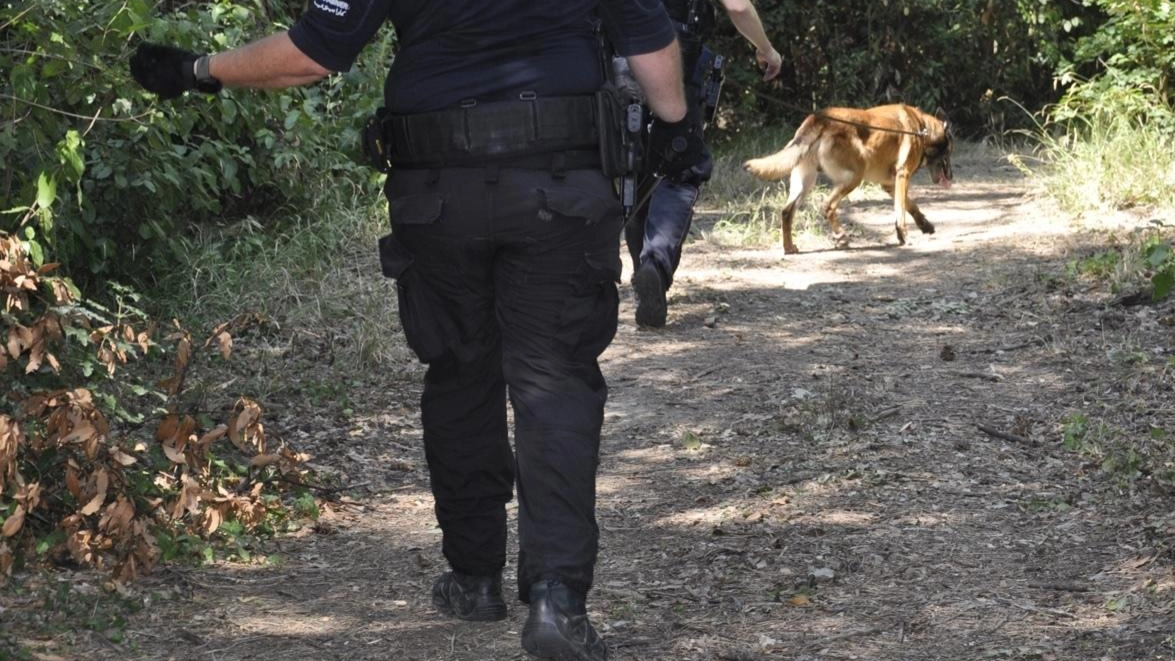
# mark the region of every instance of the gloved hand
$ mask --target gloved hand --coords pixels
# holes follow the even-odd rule
[[[674,181],[680,180],[688,174],[691,168],[702,164],[708,156],[701,134],[700,122],[697,121],[697,109],[691,108],[686,117],[677,122],[667,122],[655,117],[650,128],[648,156],[652,171]]]
[[[140,45],[130,60],[130,71],[135,80],[148,91],[155,93],[162,99],[170,99],[179,96],[188,90],[194,89],[214,95],[221,90],[219,81],[207,82],[196,81],[194,65],[199,56],[194,53],[170,46],[146,43]]]

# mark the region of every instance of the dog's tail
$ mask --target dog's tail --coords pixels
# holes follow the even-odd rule
[[[757,178],[767,181],[777,181],[788,177],[791,172],[808,153],[815,144],[820,136],[821,131],[814,115],[810,115],[801,125],[793,138],[782,150],[771,155],[749,160],[744,163],[744,170]]]

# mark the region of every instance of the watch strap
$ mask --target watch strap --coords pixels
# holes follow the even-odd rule
[[[222,86],[219,80],[211,76],[210,71],[210,55],[206,54],[198,57],[193,64],[193,72],[197,90],[207,93],[214,94],[220,91]]]

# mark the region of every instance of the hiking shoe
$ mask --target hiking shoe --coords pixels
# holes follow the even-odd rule
[[[667,313],[666,293],[661,274],[657,266],[652,260],[644,261],[632,277],[632,285],[636,299],[637,310],[635,315],[636,323],[640,326],[659,328],[665,326]]]
[[[495,621],[504,619],[507,614],[507,608],[502,598],[500,575],[492,576],[471,576],[452,571],[441,575],[433,584],[432,597],[434,606],[443,613],[466,621]]]
[[[607,661],[606,646],[587,618],[584,598],[559,581],[540,581],[532,586],[529,595],[529,615],[521,634],[522,647],[528,653],[538,658],[553,661]]]

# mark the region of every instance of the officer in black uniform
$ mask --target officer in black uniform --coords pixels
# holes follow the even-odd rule
[[[616,52],[627,57],[660,119],[652,139],[665,171],[684,170],[701,158],[701,146],[686,121],[679,52],[671,23],[659,3],[627,0],[570,0],[563,2],[452,0],[314,0],[294,27],[229,51],[201,56],[164,45],[142,44],[131,62],[132,74],[147,89],[169,99],[191,89],[214,93],[223,87],[276,88],[310,83],[347,68],[386,20],[397,29],[398,49],[386,81],[381,135],[390,169],[384,191],[389,201],[392,232],[379,242],[383,272],[396,280],[400,316],[407,341],[427,367],[421,405],[424,442],[444,554],[452,569],[436,580],[431,598],[440,610],[465,620],[499,620],[506,616],[500,577],[506,561],[506,507],[516,483],[519,501],[518,597],[530,605],[521,645],[533,655],[563,661],[604,661],[607,649],[586,617],[585,598],[592,584],[599,538],[595,515],[595,483],[606,386],[597,359],[616,333],[622,214],[612,174],[602,171],[600,141],[612,130],[595,94],[604,84],[596,17],[601,15]],[[515,413],[513,452],[507,428],[507,400]]]
[[[682,254],[682,249],[692,221],[693,208],[702,186],[712,175],[713,163],[708,149],[704,149],[704,157],[694,166],[660,178],[654,170],[647,168],[635,197],[643,202],[634,211],[625,228],[626,241],[633,264],[632,284],[636,299],[636,321],[639,326],[653,328],[665,326],[667,314],[666,292],[671,285]],[[706,46],[716,27],[717,3],[744,38],[755,47],[757,63],[763,71],[763,81],[769,81],[780,73],[782,59],[767,36],[757,11],[750,0],[663,0],[677,31],[681,47],[687,97],[694,134],[701,135],[708,115],[714,108],[718,89],[703,89],[720,82],[722,61]]]

